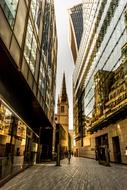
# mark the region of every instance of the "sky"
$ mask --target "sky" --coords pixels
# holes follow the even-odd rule
[[[57,28],[58,44],[58,48],[57,65],[57,69],[56,88],[56,105],[57,103],[58,95],[60,94],[62,86],[63,73],[65,73],[66,81],[67,92],[69,103],[69,129],[73,129],[73,104],[72,85],[72,76],[74,68],[74,65],[72,56],[71,51],[69,45],[69,24],[68,9],[72,7],[77,4],[81,3],[83,1],[81,0],[54,0],[55,5],[56,21]],[[55,113],[57,113],[57,108],[55,108]]]

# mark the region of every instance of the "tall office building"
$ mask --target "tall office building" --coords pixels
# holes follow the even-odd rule
[[[54,103],[57,60],[57,45],[56,24],[54,10],[54,4],[53,0],[1,0],[0,3],[0,67],[0,159],[0,178],[3,178],[15,173],[29,164],[35,164],[37,156],[38,160],[42,159],[47,159],[51,158],[52,152],[52,136],[54,121]]]
[[[83,30],[83,4],[79,4],[69,9],[70,30],[70,42],[73,58],[75,63],[77,57],[77,53],[79,49],[82,36]]]
[[[105,0],[97,1],[84,0],[83,10],[84,12],[84,31],[79,51],[77,57],[73,80],[74,86],[74,117],[75,137],[78,155],[95,158],[95,148],[103,148],[103,155],[101,155],[102,159],[106,160],[106,150],[109,149],[109,157],[111,161],[122,163],[127,163],[124,153],[127,145],[125,140],[127,136],[126,121],[127,117],[126,112],[126,75],[127,53],[127,1],[121,0],[111,0],[109,1]]]

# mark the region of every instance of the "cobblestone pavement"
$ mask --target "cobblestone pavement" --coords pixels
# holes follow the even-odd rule
[[[99,165],[97,161],[91,159],[81,158],[77,158],[73,157],[71,160],[70,166],[65,158],[61,163],[61,167],[57,166],[54,166],[56,165],[52,163],[46,164],[39,164],[28,169],[18,175],[12,179],[2,187],[0,189],[3,190],[127,190],[127,166],[114,164],[111,164],[111,167],[107,167],[102,165]]]

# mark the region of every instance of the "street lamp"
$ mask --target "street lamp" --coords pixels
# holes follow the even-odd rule
[[[56,165],[56,166],[60,166],[60,144],[61,134],[60,125],[59,125],[56,130],[57,134],[58,134],[58,138],[57,151]]]

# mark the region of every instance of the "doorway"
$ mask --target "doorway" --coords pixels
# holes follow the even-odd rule
[[[113,147],[114,157],[114,161],[117,163],[121,163],[121,153],[120,149],[119,136],[114,136],[116,137],[112,137]]]
[[[109,151],[108,138],[108,134],[104,134],[104,135],[96,137],[96,140],[95,153],[96,160],[98,160],[99,164],[104,164],[102,165],[110,166],[110,158]]]

